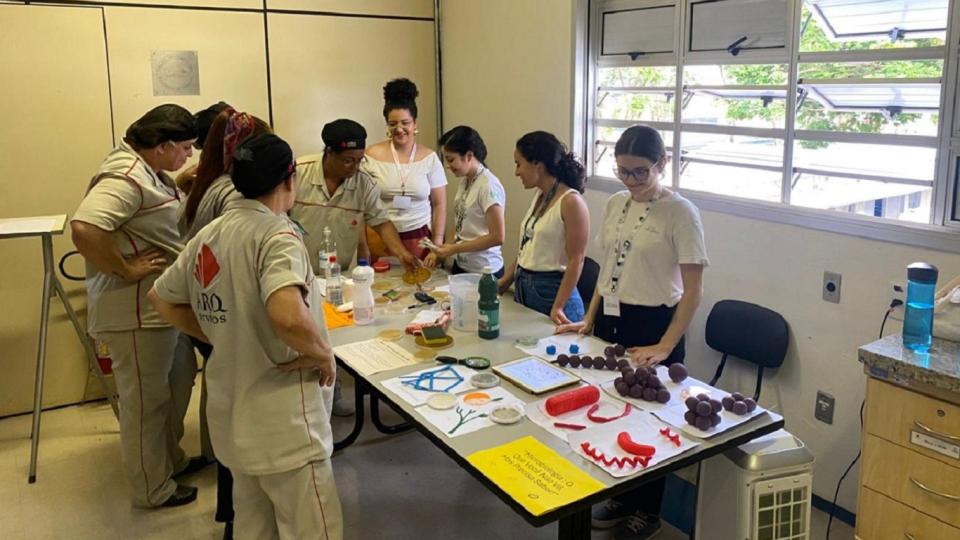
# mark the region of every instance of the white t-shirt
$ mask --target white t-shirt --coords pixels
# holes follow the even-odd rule
[[[299,355],[278,338],[268,318],[266,303],[271,294],[287,285],[300,288],[313,320],[328,341],[320,292],[300,233],[287,216],[277,216],[257,200],[243,199],[231,202],[222,216],[200,231],[185,247],[180,257],[154,283],[158,296],[171,303],[190,305],[215,350],[206,365],[206,383],[208,387],[207,415],[212,445],[219,460],[233,470],[249,475],[273,474],[293,470],[313,461],[330,457],[333,447],[330,419],[332,387],[320,387],[318,371],[306,369],[282,373],[276,365],[293,360]]]
[[[363,170],[375,179],[380,189],[380,195],[388,211],[389,217],[399,232],[405,232],[415,230],[425,225],[429,226],[432,221],[432,210],[430,195],[432,189],[448,185],[442,164],[436,153],[431,151],[428,156],[418,161],[400,164],[398,169],[398,163],[381,161],[368,156],[363,165]],[[394,197],[402,195],[410,197],[409,207],[402,209],[396,207]]]
[[[518,257],[518,265],[524,269],[537,272],[556,271],[562,272],[566,270],[567,261],[566,242],[566,230],[561,211],[563,199],[576,191],[568,188],[565,192],[557,199],[535,223],[533,215],[537,208],[538,197],[534,197],[529,208],[520,224],[520,249]],[[524,245],[523,239],[525,234],[524,227],[532,228],[530,240]],[[560,189],[566,188],[561,185]]]
[[[598,240],[604,251],[597,287],[602,296],[612,295],[612,275],[617,262],[616,247],[628,238],[632,242],[623,264],[616,294],[622,303],[645,306],[676,306],[683,293],[679,264],[697,264],[705,266],[709,265],[704,242],[703,228],[698,210],[690,201],[675,192],[651,203],[632,202],[622,225],[618,225],[630,196],[628,190],[611,195],[605,206],[602,228]],[[639,218],[645,215],[645,220],[636,228]]]
[[[505,191],[499,179],[488,169],[484,167],[481,173],[466,187],[466,179],[461,180],[454,202],[454,219],[455,243],[470,241],[485,236],[490,233],[486,220],[486,212],[495,204],[505,209]],[[469,272],[481,273],[486,265],[495,272],[503,267],[503,259],[500,245],[480,251],[456,254],[456,262],[459,267]]]

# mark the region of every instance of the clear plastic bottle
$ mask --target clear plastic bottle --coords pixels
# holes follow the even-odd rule
[[[329,265],[327,270],[326,285],[326,298],[327,302],[335,306],[340,306],[343,302],[343,292],[341,278],[341,272],[340,265],[337,261],[336,255],[329,256]]]
[[[500,328],[499,315],[499,306],[500,302],[499,298],[497,281],[493,275],[493,271],[491,267],[485,267],[478,287],[479,294],[478,309],[478,336],[484,339],[494,339],[498,337]]]
[[[324,227],[323,232],[323,240],[318,255],[318,262],[317,275],[327,278],[327,271],[329,267],[329,259],[330,255],[336,254],[335,242],[331,236],[332,233],[329,227]],[[331,243],[333,247],[331,250]]]
[[[925,263],[919,262],[908,265],[908,278],[903,326],[903,342],[905,346],[915,351],[924,353],[928,351],[932,343],[933,314],[938,270],[935,266]]]
[[[354,283],[353,298],[353,313],[354,323],[358,325],[367,325],[373,323],[375,318],[374,309],[374,300],[372,291],[372,287],[374,280],[374,271],[365,258],[358,259],[358,265],[352,270],[352,278]]]

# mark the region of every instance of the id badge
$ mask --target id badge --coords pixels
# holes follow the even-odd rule
[[[394,208],[402,210],[409,209],[411,205],[411,196],[395,196],[392,203]]]
[[[603,296],[603,312],[605,316],[620,317],[620,302],[618,296]]]

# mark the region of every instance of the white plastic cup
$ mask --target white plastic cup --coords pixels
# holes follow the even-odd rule
[[[476,332],[478,328],[478,318],[479,312],[478,308],[479,296],[478,288],[481,275],[474,273],[463,273],[449,276],[452,325],[454,329],[467,332]]]

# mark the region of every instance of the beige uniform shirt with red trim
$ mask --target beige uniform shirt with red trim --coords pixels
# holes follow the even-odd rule
[[[314,271],[318,272],[318,260],[324,237],[323,232],[324,227],[330,227],[332,237],[337,243],[337,259],[343,269],[348,269],[356,253],[360,235],[366,225],[377,226],[390,220],[382,201],[377,183],[366,173],[361,171],[344,181],[333,194],[329,193],[323,174],[322,154],[299,157],[296,167],[298,183],[298,191],[295,204],[289,215],[302,226],[306,232],[305,241]]]
[[[243,199],[229,202],[224,213],[190,240],[180,257],[154,284],[157,295],[174,304],[190,304],[205,335],[210,339],[214,351],[205,372],[208,391],[207,412],[211,441],[218,460],[233,470],[250,476],[286,472],[331,455],[333,444],[329,419],[332,403],[332,387],[320,387],[318,371],[303,369],[288,373],[280,371],[276,365],[293,360],[299,355],[278,338],[270,322],[266,307],[269,296],[285,286],[299,287],[312,318],[326,340],[330,341],[323,316],[321,291],[310,267],[302,237],[288,217],[275,215],[257,200]]]
[[[170,177],[163,173],[156,174],[127,143],[121,143],[106,158],[88,186],[88,191],[70,221],[86,222],[110,233],[122,256],[130,258],[152,247],[163,250],[171,262],[184,247],[177,226],[177,214],[180,204],[181,194]],[[141,328],[161,328],[171,326],[161,319],[145,296],[158,275],[151,275],[138,282],[129,282],[102,272],[89,263],[86,267],[86,284],[88,299],[88,327],[91,334],[104,331],[123,331]]]

